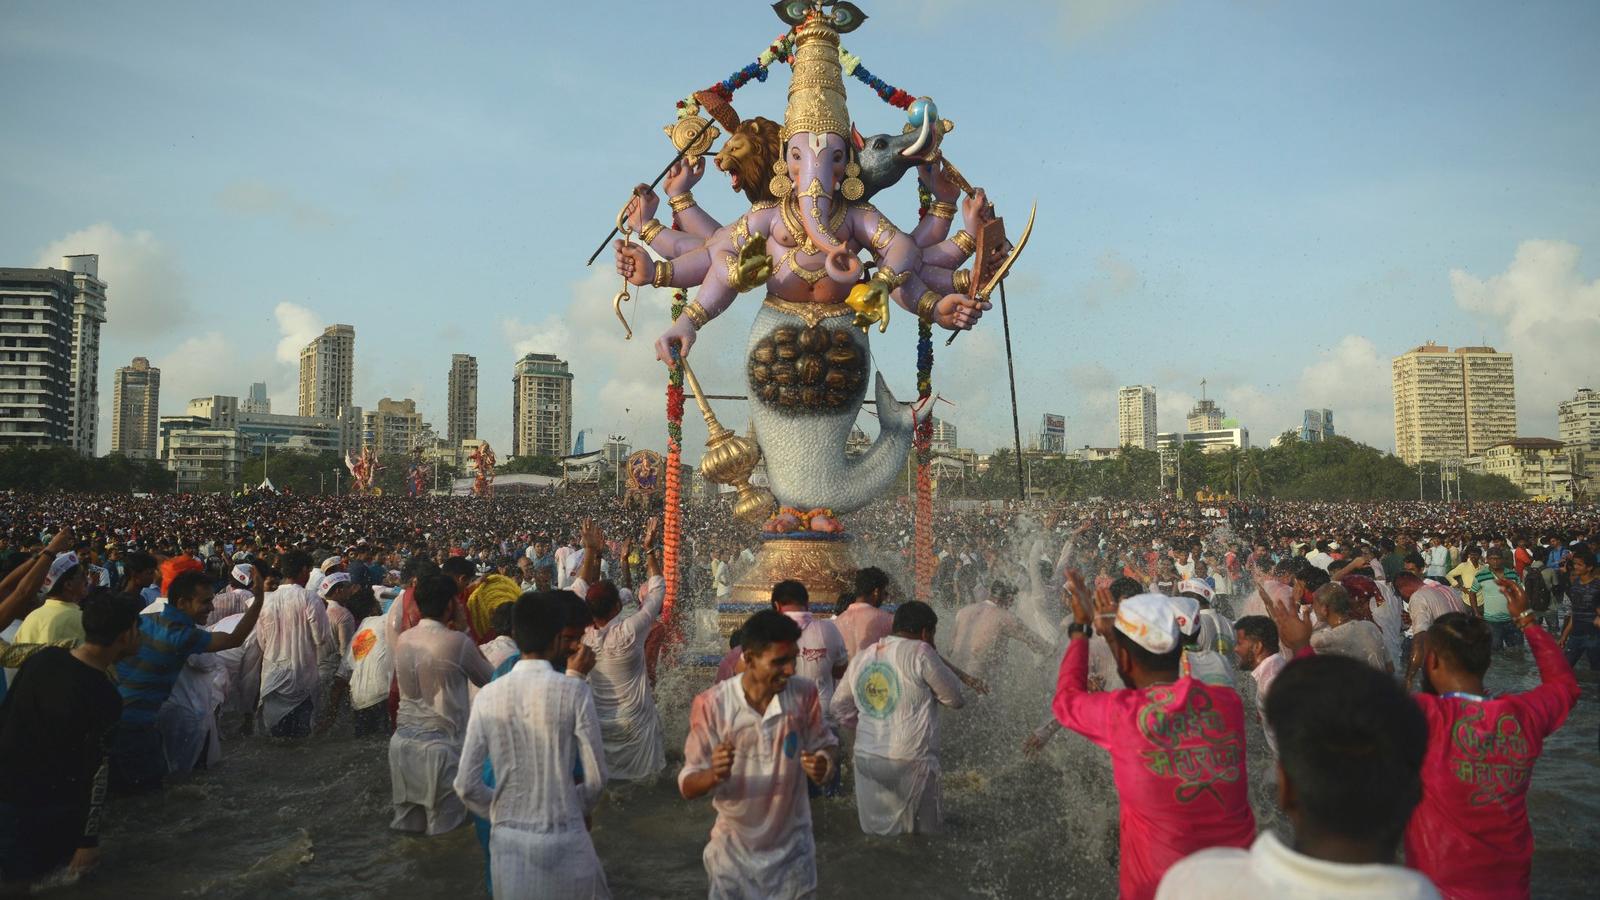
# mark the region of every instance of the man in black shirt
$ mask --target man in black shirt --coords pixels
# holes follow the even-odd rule
[[[23,885],[68,865],[77,872],[91,867],[98,860],[98,831],[106,787],[109,741],[122,711],[122,699],[106,673],[118,661],[137,652],[139,641],[137,619],[142,602],[134,596],[102,591],[82,602],[85,642],[73,650],[50,646],[36,652],[20,669],[0,711],[0,876],[8,887]]]

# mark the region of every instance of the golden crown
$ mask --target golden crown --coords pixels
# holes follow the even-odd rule
[[[779,136],[785,142],[795,133],[848,135],[851,130],[839,53],[839,34],[826,18],[812,14],[796,31],[793,71],[784,123]]]

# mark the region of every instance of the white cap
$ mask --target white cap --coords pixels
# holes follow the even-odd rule
[[[1196,579],[1186,579],[1178,584],[1176,589],[1178,594],[1187,593],[1193,593],[1208,603],[1212,602],[1214,595],[1214,590],[1202,580]]]
[[[327,572],[343,563],[343,558],[337,554],[329,557],[322,561],[320,568],[325,572]]]
[[[234,566],[231,572],[232,579],[242,585],[249,587],[252,583],[254,572],[253,566],[247,563],[242,563]]]
[[[332,591],[336,587],[341,584],[346,584],[350,582],[350,578],[348,574],[341,572],[336,572],[328,575],[319,583],[317,590],[318,596],[325,599]]]
[[[44,583],[44,590],[49,591],[59,579],[63,575],[72,568],[79,565],[80,561],[76,553],[71,551],[58,554],[52,562]]]
[[[1199,631],[1199,602],[1191,597],[1178,596],[1168,598],[1176,621],[1180,631],[1187,637],[1195,637]]]
[[[1160,594],[1146,593],[1126,599],[1118,605],[1115,621],[1115,628],[1151,653],[1162,654],[1170,652],[1179,645],[1179,627],[1170,598]]]

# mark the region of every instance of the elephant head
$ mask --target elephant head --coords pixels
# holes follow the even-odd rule
[[[880,134],[864,137],[852,127],[851,142],[855,149],[864,187],[862,200],[868,200],[877,193],[897,183],[906,171],[915,166],[936,160],[938,156],[940,134],[936,128],[930,134],[927,129],[914,130],[895,135]]]
[[[835,134],[818,134],[800,132],[792,135],[785,145],[785,159],[799,208],[799,217],[807,236],[825,255],[825,267],[830,278],[843,283],[855,282],[861,271],[860,262],[847,248],[844,240],[827,232],[827,225],[839,205],[845,202],[839,190],[850,155],[850,147],[845,137]]]

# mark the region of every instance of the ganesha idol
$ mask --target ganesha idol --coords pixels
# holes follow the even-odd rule
[[[700,332],[727,311],[738,294],[760,288],[764,296],[746,343],[751,422],[773,496],[783,508],[841,514],[859,509],[887,491],[903,471],[918,412],[894,399],[880,373],[875,384],[880,434],[865,455],[847,459],[844,446],[865,398],[870,360],[866,324],[887,325],[889,302],[951,331],[972,328],[990,304],[970,296],[970,272],[958,270],[975,249],[972,235],[993,212],[980,190],[964,202],[964,231],[949,239],[958,188],[936,165],[942,133],[930,104],[921,110],[921,126],[902,135],[862,138],[847,112],[837,32],[825,15],[811,15],[795,32],[793,71],[783,126],[756,118],[739,124],[715,162],[753,202],[735,222],[723,227],[697,206],[689,192],[705,165],[676,165],[665,182],[677,228],[669,228],[650,218],[658,201],[643,187],[628,208],[629,221],[662,260],[655,261],[639,243],[617,242],[617,270],[633,284],[699,288],[683,313],[656,341],[656,355],[669,365],[674,349],[687,360]],[[908,234],[867,200],[915,165],[935,198],[926,217]],[[861,254],[870,255],[870,275]]]

